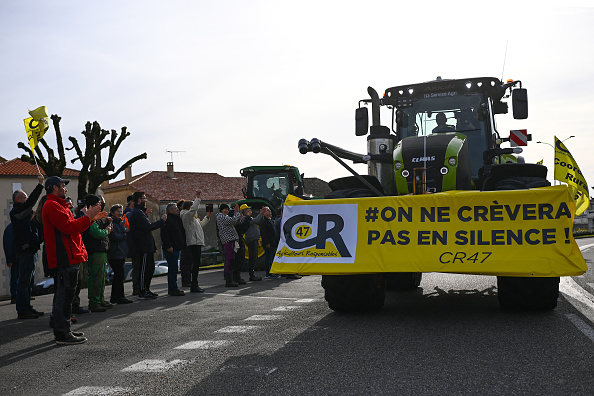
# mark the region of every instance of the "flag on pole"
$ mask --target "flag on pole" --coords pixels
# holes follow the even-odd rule
[[[554,179],[562,182],[567,183],[576,205],[576,215],[579,216],[589,207],[590,203],[588,185],[582,173],[570,152],[567,149],[563,143],[555,136],[555,158]]]
[[[49,127],[49,119],[46,106],[41,106],[34,110],[28,111],[31,117],[24,120],[28,140],[32,150],[36,147],[38,143],[43,137],[45,133]]]

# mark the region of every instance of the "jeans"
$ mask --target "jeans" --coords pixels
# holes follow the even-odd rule
[[[116,302],[121,299],[125,297],[124,292],[124,269],[125,259],[109,259],[109,263],[114,273],[112,283],[111,297],[110,298],[111,302]]]
[[[35,269],[35,264],[37,261],[37,253],[24,251],[16,253],[16,259],[19,269],[19,273],[17,285],[16,308],[18,314],[24,314],[32,309],[30,302],[30,300]]]
[[[272,248],[265,248],[265,260],[266,276],[270,275],[270,272],[272,264],[274,260],[275,255],[276,251]]]
[[[72,302],[76,288],[78,277],[79,264],[75,264],[65,268],[59,265],[56,276],[56,288],[54,304],[54,320],[55,322],[54,333],[57,338],[65,338],[70,332],[70,327],[71,323],[70,319],[72,311]]]
[[[232,241],[225,244],[224,243],[225,260],[224,271],[225,275],[230,275],[233,273],[233,269],[235,258],[235,253],[234,249],[235,241]]]
[[[15,298],[16,300],[17,294],[18,285],[19,273],[19,266],[17,262],[14,262],[10,268],[10,292],[11,298]]]
[[[173,291],[178,290],[177,282],[178,266],[178,262],[180,251],[173,250],[173,252],[169,252],[166,250],[164,250],[164,255],[166,260],[168,264],[168,293]]]

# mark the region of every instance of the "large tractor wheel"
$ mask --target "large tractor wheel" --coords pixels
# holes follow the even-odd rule
[[[387,290],[400,291],[413,290],[419,287],[422,279],[422,273],[418,272],[411,273],[389,273],[385,274],[386,280],[386,286]]]
[[[560,277],[513,277],[497,276],[499,305],[503,310],[550,310],[556,307],[559,294]],[[503,164],[492,166],[483,186],[483,190],[516,190],[551,186],[546,179],[546,167],[533,164]]]
[[[325,298],[329,305],[329,308],[338,312],[369,312],[378,310],[382,308],[384,304],[386,292],[385,282],[383,274],[366,274],[362,275],[322,275],[322,286],[325,290]]]
[[[559,289],[560,277],[535,277],[531,278],[525,277],[511,277],[497,276],[498,298],[501,309],[506,310],[553,310],[557,305],[557,301],[559,294]]]

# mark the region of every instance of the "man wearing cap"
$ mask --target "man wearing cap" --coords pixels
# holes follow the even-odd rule
[[[87,340],[82,332],[72,332],[70,319],[73,299],[77,282],[79,264],[88,260],[88,256],[81,235],[94,221],[107,216],[107,212],[100,212],[100,203],[90,207],[82,217],[75,220],[66,200],[66,185],[70,182],[54,175],[45,181],[45,189],[48,196],[42,211],[45,242],[49,269],[56,269],[56,288],[54,304],[54,314],[55,322],[54,333],[57,344],[66,345],[83,343]]]
[[[255,275],[255,268],[258,255],[258,248],[260,236],[260,231],[258,227],[258,224],[261,220],[263,216],[262,210],[255,218],[251,218],[252,210],[247,204],[242,204],[240,208],[243,215],[241,222],[245,224],[249,224],[249,227],[245,233],[244,236],[246,248],[248,249],[249,260],[248,267],[250,281],[262,281],[261,277]]]
[[[30,304],[32,285],[37,257],[37,252],[40,247],[39,231],[33,219],[33,208],[37,202],[43,189],[43,176],[39,175],[37,179],[38,184],[29,197],[23,190],[16,190],[13,194],[13,207],[10,212],[10,218],[13,229],[14,243],[14,250],[15,260],[19,269],[16,298],[16,308],[19,319],[33,319],[43,315],[43,312],[36,311]]]

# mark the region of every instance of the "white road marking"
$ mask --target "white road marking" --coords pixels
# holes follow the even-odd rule
[[[294,300],[294,298],[286,297],[280,297],[260,296],[256,296],[246,295],[227,293],[202,293],[202,295],[211,295],[219,297],[219,296],[244,298],[263,299],[284,300]]]
[[[250,331],[254,330],[260,327],[261,326],[228,326],[215,331],[217,333],[246,333]]]
[[[278,311],[282,312],[294,310],[302,307],[300,306],[280,306],[273,309],[271,310],[274,311]]]
[[[300,300],[296,300],[295,303],[309,303],[315,301],[315,299],[298,299]]]
[[[580,251],[583,251],[589,249],[589,248],[594,246],[594,244],[586,244],[588,245],[584,245],[580,247]]]
[[[277,320],[282,318],[282,316],[280,315],[254,315],[250,317],[249,317],[243,320],[249,321],[251,320],[255,321]]]
[[[86,396],[105,396],[123,394],[128,394],[132,392],[134,388],[116,387],[107,387],[109,386],[102,387],[84,386],[76,389],[63,395],[66,396],[77,396],[81,395]]]
[[[566,314],[566,317],[585,335],[592,341],[594,342],[594,329],[593,329],[584,321],[576,315],[574,314]]]
[[[181,364],[188,363],[188,361],[177,359],[169,361],[161,360],[144,360],[140,362],[126,368],[120,371],[127,372],[163,372],[167,371],[173,367]]]
[[[217,348],[221,347],[226,346],[232,343],[232,341],[224,340],[202,340],[200,341],[193,341],[174,348],[175,349],[208,349]]]
[[[594,288],[594,283],[587,283],[587,285],[593,288]]]
[[[565,295],[567,301],[568,301],[579,311],[590,320],[594,323],[594,296],[588,293],[582,288],[570,277],[561,277],[559,290]]]
[[[266,367],[250,365],[245,366],[229,365],[225,365],[220,368],[219,371],[224,372],[224,371],[242,369],[247,369],[252,370],[258,373],[264,373],[265,375],[269,375],[278,369],[276,368],[278,367]]]

